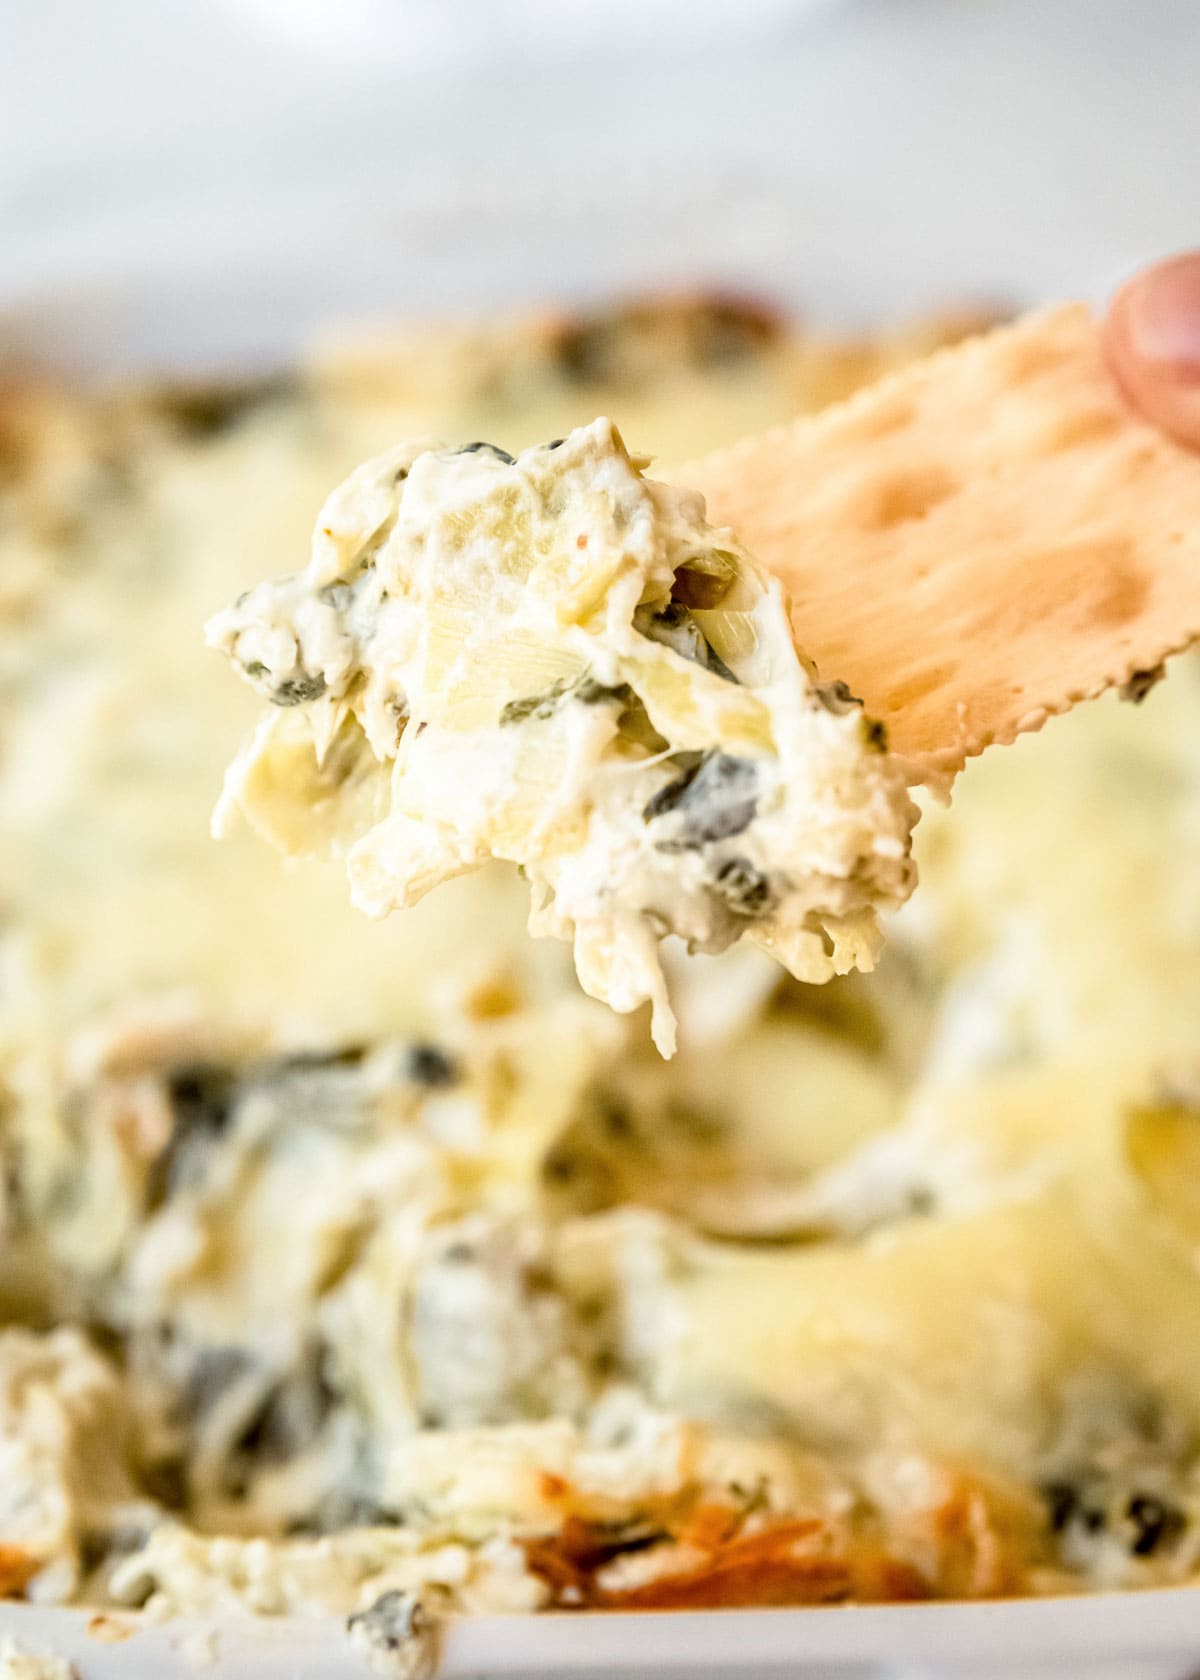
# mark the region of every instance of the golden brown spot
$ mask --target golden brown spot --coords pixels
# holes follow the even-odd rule
[[[860,1601],[918,1599],[930,1597],[928,1585],[917,1570],[868,1544],[839,1544],[840,1538],[822,1518],[779,1519],[748,1533],[743,1530],[744,1514],[724,1508],[703,1507],[677,1527],[667,1523],[661,1537],[704,1555],[698,1563],[626,1589],[604,1588],[596,1577],[605,1566],[620,1555],[623,1547],[600,1529],[570,1518],[557,1538],[524,1543],[530,1570],[548,1585],[556,1602],[596,1608],[631,1610],[760,1607],[825,1604],[855,1599]]]
[[[727,1505],[710,1503],[698,1505],[688,1516],[678,1529],[676,1537],[683,1545],[704,1550],[713,1550],[734,1536],[743,1522],[743,1514]]]
[[[1112,542],[1096,551],[1093,574],[1094,582],[1089,619],[1093,616],[1103,625],[1110,626],[1133,620],[1145,604],[1149,591],[1146,578],[1136,567],[1128,563],[1132,546],[1129,542]]]
[[[1042,440],[1041,449],[1046,452],[1066,451],[1081,445],[1097,443],[1119,431],[1123,423],[1112,409],[1090,409],[1076,412],[1056,421],[1047,431]]]
[[[1149,592],[1148,582],[1134,561],[1134,545],[1130,540],[1113,538],[1101,541],[1082,541],[1056,551],[1030,550],[1020,555],[1012,570],[1012,585],[1006,600],[993,604],[987,624],[988,642],[997,646],[1006,638],[1024,633],[1032,617],[1072,632],[1102,630],[1115,634],[1120,626],[1135,619],[1144,606]],[[1046,588],[1047,579],[1053,579],[1053,590]],[[978,698],[979,684],[972,684]]]
[[[918,669],[885,696],[880,709],[887,713],[902,712],[937,690],[948,686],[959,670],[959,666],[953,662],[945,662]]]
[[[102,1612],[92,1616],[87,1624],[87,1632],[90,1637],[102,1643],[121,1643],[131,1638],[135,1630],[130,1620],[109,1613]]]
[[[1008,1596],[1025,1591],[1025,1560],[1034,1552],[1034,1526],[1039,1515],[1026,1490],[989,1486],[964,1474],[950,1479],[945,1498],[914,1519],[917,1526],[924,1522],[938,1558],[937,1583],[939,1596],[977,1598]]]
[[[753,1605],[768,1608],[843,1602],[853,1596],[853,1578],[844,1560],[819,1556],[797,1556],[793,1547],[770,1534],[734,1543],[708,1565],[687,1574],[667,1575],[626,1592],[602,1593],[599,1602],[609,1608],[654,1610],[734,1608]]]
[[[10,414],[0,401],[0,486],[8,487],[17,484],[29,469],[32,453],[25,430],[20,423],[20,416],[16,409]]]
[[[1161,451],[1161,444],[1156,440],[1143,439],[1136,442],[1127,452],[1128,465],[1133,469],[1140,470],[1157,464]]]
[[[959,487],[957,479],[941,467],[930,465],[906,471],[872,486],[864,505],[862,522],[869,529],[886,530],[910,521],[924,518],[940,504],[956,493]]]
[[[1063,616],[1082,626],[1097,626],[1111,629],[1135,618],[1145,603],[1148,593],[1148,583],[1134,561],[1134,546],[1131,540],[1122,538],[1081,544],[1069,551],[1033,557],[1031,571],[1048,571],[1060,580],[1060,592],[1056,601],[1048,604],[1059,608]]]
[[[10,1544],[0,1543],[0,1599],[20,1597],[38,1569],[38,1561],[22,1548]]]
[[[483,976],[466,990],[463,1001],[464,1010],[471,1017],[478,1020],[496,1019],[512,1014],[520,1007],[521,999],[517,988],[510,976],[498,974]]]

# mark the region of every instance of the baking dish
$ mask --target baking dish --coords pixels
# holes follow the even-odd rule
[[[873,1608],[478,1618],[448,1628],[437,1673],[449,1680],[511,1675],[586,1680],[666,1680],[673,1676],[700,1675],[726,1680],[952,1680],[1188,1680],[1200,1662],[1200,1591],[1178,1590],[1077,1599]],[[189,1622],[141,1628],[135,1617],[92,1618],[85,1612],[2,1605],[0,1629],[27,1650],[52,1651],[75,1661],[86,1680],[280,1680],[361,1680],[366,1671],[335,1624],[257,1620],[240,1624]]]
[[[1114,1674],[1186,1675],[1192,1663],[1191,1640],[1200,1638],[1200,1592],[1180,1590],[1087,1598],[814,1610],[568,1615],[472,1619],[450,1623],[442,1646],[442,1671],[454,1675],[516,1673],[643,1674],[696,1672],[761,1674],[1028,1673],[1036,1662],[1048,1673],[1101,1672],[1102,1658]],[[156,1674],[186,1673],[201,1661],[214,1673],[305,1674],[361,1673],[361,1659],[347,1645],[340,1617],[271,1620],[183,1618],[164,1624],[121,1612],[62,1611],[10,1604],[0,1612],[0,1634],[10,1634],[23,1648],[67,1653],[88,1675],[134,1674],[143,1659]]]
[[[481,1620],[457,1625],[446,1636],[443,1667],[446,1674],[843,1674],[1114,1675],[1181,1680],[1200,1658],[1200,1594],[1178,1591],[1074,1600],[827,1610]],[[0,333],[7,345],[63,365],[109,371],[139,365],[269,364],[318,321],[347,308],[382,306],[381,287],[337,287],[332,265],[285,277],[271,272],[262,252],[273,239],[296,249],[313,207],[284,199],[242,248],[208,240],[220,217],[165,253],[99,248],[68,273],[40,272],[10,290],[19,306]],[[554,241],[573,252],[564,290],[574,294],[623,283],[600,248],[653,247],[677,273],[709,265],[712,245],[739,249],[739,279],[751,270],[768,276],[775,294],[809,295],[823,311],[841,305],[828,252],[839,243],[830,204],[817,219],[827,266],[813,293],[798,276],[797,252],[778,232],[806,199],[802,184],[763,173],[748,185],[735,166],[672,166],[638,182],[588,175]],[[346,1677],[363,1672],[336,1623],[258,1622],[139,1627],[137,1621],[14,1605],[0,1607],[0,1629],[27,1646],[69,1653],[88,1677],[208,1673]],[[441,186],[390,212],[393,261],[388,284],[397,283],[399,248],[420,252],[420,281],[388,298],[389,311],[419,309],[445,297],[452,304],[541,293],[548,270],[546,206],[554,200],[555,184],[527,191],[500,216],[492,181],[444,194]],[[380,250],[374,196],[330,189],[317,206],[324,249]],[[479,259],[465,282],[457,258],[468,223]],[[928,271],[902,277],[912,291],[929,296]],[[709,246],[694,232],[700,221],[723,230]]]

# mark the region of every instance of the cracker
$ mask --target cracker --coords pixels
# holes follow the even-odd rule
[[[711,522],[729,526],[789,587],[797,638],[827,676],[843,678],[887,726],[893,748],[921,774],[952,773],[991,743],[1006,743],[1076,703],[1150,670],[1200,635],[1200,460],[1131,412],[1105,368],[1098,325],[1086,305],[1058,306],[946,349],[883,380],[842,405],[711,454],[670,475],[705,492]]]

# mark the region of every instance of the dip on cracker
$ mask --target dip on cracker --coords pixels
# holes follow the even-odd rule
[[[495,444],[405,444],[359,468],[322,509],[307,569],[253,589],[209,624],[209,637],[273,705],[229,771],[215,823],[220,834],[239,811],[284,854],[345,856],[355,904],[381,915],[496,857],[518,864],[532,887],[531,931],[571,939],[582,987],[623,1013],[650,1002],[656,1045],[672,1055],[676,1032],[658,949],[667,934],[712,954],[747,936],[806,982],[873,966],[881,941],[879,912],[899,906],[913,889],[911,781],[947,781],[968,756],[1114,684],[1135,685],[1200,629],[1200,465],[1128,410],[1106,368],[1090,312],[1066,305],[942,352],[823,415],[740,443],[679,472],[699,493],[652,480],[606,418],[513,457]]]
[[[622,1012],[652,1002],[654,1038],[665,1055],[674,1051],[674,1024],[657,949],[669,933],[701,952],[720,952],[745,935],[805,981],[872,966],[881,938],[879,911],[900,905],[915,882],[909,840],[916,813],[881,727],[843,683],[820,680],[795,643],[783,589],[727,531],[706,524],[699,495],[648,479],[611,422],[602,419],[514,458],[498,447],[405,445],[363,466],[325,504],[306,571],[256,588],[210,624],[210,637],[273,705],[228,775],[218,830],[238,811],[286,854],[345,854],[355,903],[374,914],[412,903],[442,881],[501,857],[522,866],[532,889],[531,931],[571,939],[583,988]]]

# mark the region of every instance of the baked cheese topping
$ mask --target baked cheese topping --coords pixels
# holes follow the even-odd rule
[[[5,1596],[23,1592],[35,1600],[57,1602],[77,1591],[87,1569],[83,1555],[85,1537],[144,1521],[152,1506],[137,1495],[133,1473],[133,1418],[118,1375],[75,1328],[59,1328],[45,1338],[20,1327],[0,1329],[0,1585]]]
[[[196,1616],[254,1613],[338,1617],[365,1659],[418,1665],[429,1618],[452,1612],[1044,1593],[1194,1583],[1200,1576],[1200,1079],[1196,1070],[1200,664],[1183,660],[1138,709],[1108,697],[977,763],[916,831],[923,888],[889,925],[890,960],[822,987],[798,985],[752,944],[672,965],[681,1053],[662,1062],[633,1018],[577,996],[563,944],[524,937],[523,888],[510,868],[463,877],[384,925],[347,913],[340,865],[285,869],[251,832],[214,847],[206,822],[231,739],[251,726],[255,694],[215,678],[195,625],[225,599],[289,564],[323,491],[392,437],[555,437],[576,414],[612,411],[678,461],[812,407],[919,346],[899,340],[836,353],[790,333],[752,344],[724,310],[645,315],[490,329],[490,343],[435,334],[310,368],[268,393],[2,394],[0,439],[0,1596]]]
[[[77,1670],[67,1660],[47,1652],[33,1652],[20,1648],[9,1639],[0,1640],[0,1680],[78,1680]]]
[[[793,641],[783,589],[725,532],[706,525],[700,496],[650,479],[608,419],[513,457],[492,445],[406,444],[364,465],[325,503],[306,570],[254,588],[209,624],[209,637],[274,704],[229,772],[215,825],[223,833],[239,810],[285,854],[345,853],[354,903],[374,915],[414,903],[437,884],[499,858],[519,864],[532,887],[531,932],[571,939],[583,989],[624,1013],[651,1002],[655,1044],[672,1055],[676,1033],[658,950],[669,933],[695,951],[718,953],[745,935],[806,982],[873,965],[880,941],[879,911],[900,905],[915,883],[909,841],[916,812],[881,731],[840,683],[822,683]]]

